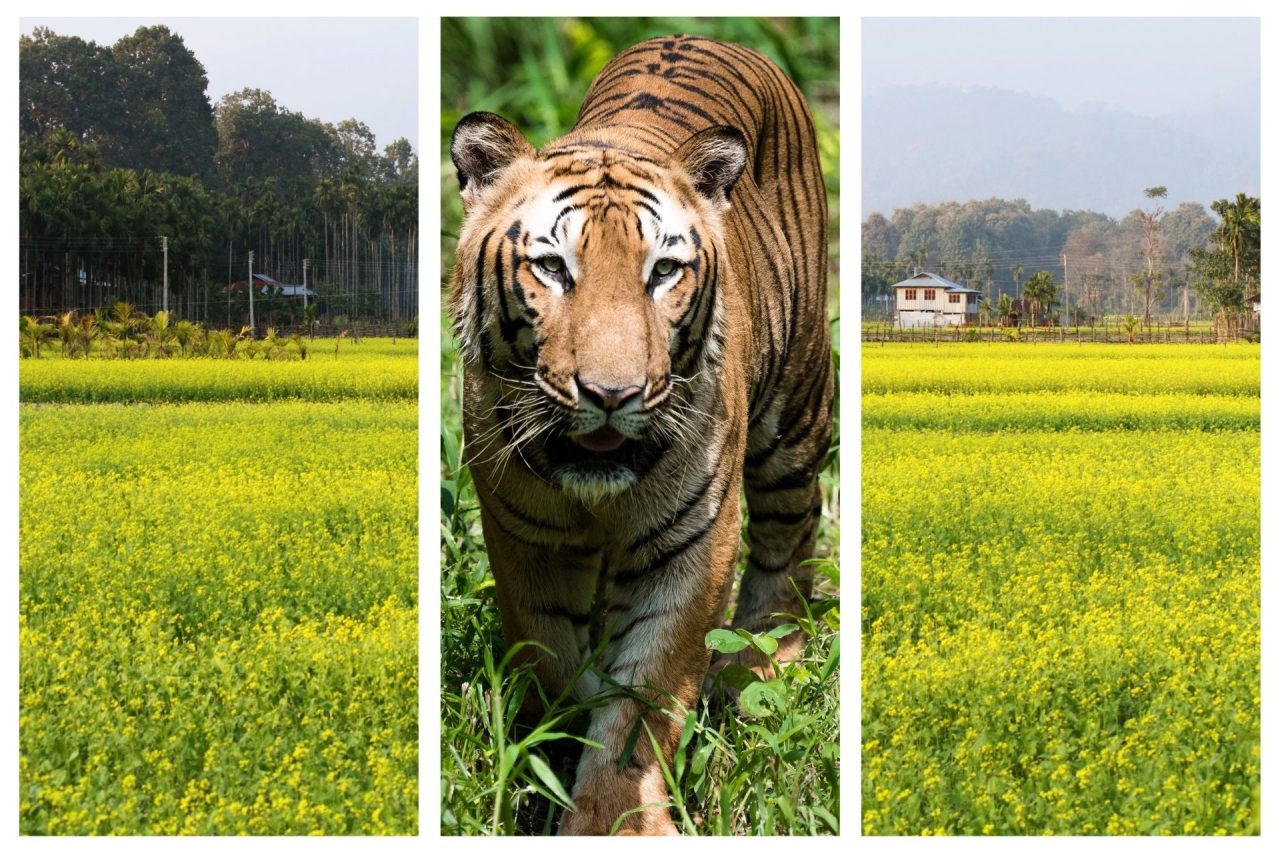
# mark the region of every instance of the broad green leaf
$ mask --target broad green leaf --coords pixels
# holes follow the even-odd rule
[[[740,651],[748,646],[750,641],[740,636],[736,633],[725,629],[714,629],[706,635],[705,644],[707,648],[723,653],[732,653]]]
[[[776,711],[783,711],[787,706],[787,695],[785,685],[780,680],[757,682],[747,686],[740,695],[740,703],[743,711],[754,717],[768,716]],[[769,740],[772,744],[775,740],[770,734]]]
[[[751,642],[754,646],[766,655],[772,655],[778,650],[778,641],[773,637],[765,634],[753,635]]]

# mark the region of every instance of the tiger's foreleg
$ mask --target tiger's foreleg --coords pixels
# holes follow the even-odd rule
[[[572,698],[581,700],[594,694],[600,683],[590,672],[573,681],[588,651],[588,634],[600,562],[599,552],[567,540],[568,534],[523,514],[516,518],[501,498],[480,489],[484,535],[495,582],[495,588],[506,649],[524,643],[514,657],[512,666],[532,660],[539,685],[550,703],[572,684]],[[533,690],[525,696],[525,713],[536,716],[545,708]]]
[[[802,388],[804,405],[789,408],[770,435],[753,436],[753,447],[747,455],[744,477],[749,513],[748,536],[751,550],[731,625],[754,632],[766,631],[803,614],[802,602],[811,596],[813,580],[812,558],[823,496],[818,477],[830,445],[832,382],[830,372],[816,372],[810,388]],[[796,631],[782,638],[774,658],[782,664],[803,654],[804,633]],[[772,664],[756,652],[746,652],[737,660],[766,678],[774,674]]]
[[[686,710],[694,708],[710,661],[704,636],[721,618],[738,546],[740,474],[729,470],[709,493],[703,510],[621,563],[611,579],[606,635],[610,638],[603,657],[603,690],[614,689],[616,698],[593,712],[587,737],[602,746],[584,750],[573,793],[575,809],[563,815],[560,834],[608,834],[618,820],[619,834],[679,834],[667,806],[669,794],[659,762],[671,767]]]

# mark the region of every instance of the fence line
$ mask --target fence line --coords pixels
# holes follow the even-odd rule
[[[1149,325],[1140,325],[1131,331],[1119,323],[1108,320],[1090,325],[1025,327],[990,325],[940,325],[932,327],[902,327],[890,322],[863,323],[860,340],[869,343],[913,343],[937,345],[960,342],[994,343],[998,342],[1023,343],[1057,342],[1064,343],[1183,343],[1214,344],[1253,338],[1259,333],[1257,317],[1247,315],[1230,322],[1214,321],[1208,328],[1202,322],[1197,324],[1154,321]]]

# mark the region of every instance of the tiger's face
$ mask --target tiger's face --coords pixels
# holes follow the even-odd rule
[[[494,413],[503,428],[492,439],[567,490],[593,501],[625,490],[673,443],[694,438],[687,389],[706,356],[714,356],[719,322],[717,285],[723,251],[720,216],[747,156],[740,135],[726,127],[699,134],[666,162],[595,144],[556,143],[538,155],[505,119],[474,113],[458,124],[452,144],[466,215],[459,241],[454,303],[455,319],[464,350],[499,387]]]

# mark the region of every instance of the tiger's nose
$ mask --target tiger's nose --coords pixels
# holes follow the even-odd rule
[[[643,389],[641,385],[633,385],[622,388],[610,388],[587,382],[583,382],[579,378],[577,381],[580,394],[604,411],[613,411],[622,407],[626,402],[640,394]]]

